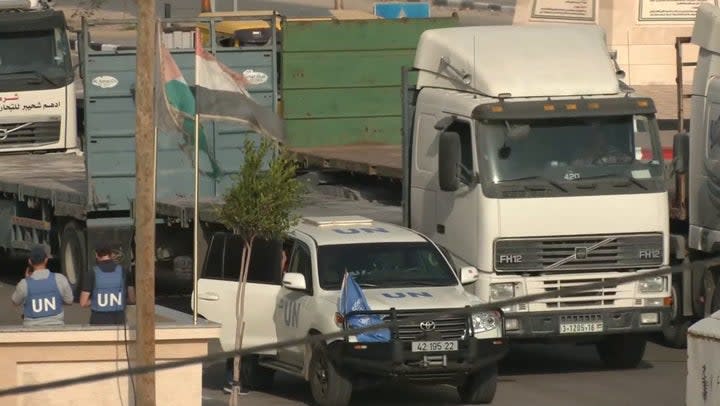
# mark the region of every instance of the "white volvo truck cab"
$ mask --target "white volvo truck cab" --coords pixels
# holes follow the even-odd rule
[[[653,100],[638,96],[618,80],[618,71],[606,46],[603,30],[596,26],[494,26],[427,30],[420,38],[414,66],[418,78],[416,86],[404,86],[405,225],[424,234],[448,251],[456,264],[476,267],[481,274],[472,291],[484,301],[498,301],[659,269],[668,265],[668,199],[663,177],[663,165]],[[669,314],[669,278],[663,276],[580,293],[504,307],[506,333],[510,340],[565,340],[594,342],[605,365],[618,368],[635,367],[643,358],[647,333],[660,331]]]
[[[0,153],[34,151],[78,150],[76,97],[74,79],[66,22],[63,12],[51,9],[49,3],[43,0],[0,0]]]
[[[292,230],[283,244],[258,242],[252,256],[245,301],[245,330],[242,348],[302,338],[308,335],[334,333],[347,329],[347,319],[354,314],[339,314],[338,303],[345,271],[352,276],[365,293],[372,314],[378,315],[384,320],[396,320],[398,325],[390,329],[390,340],[383,342],[365,342],[354,336],[344,339],[325,339],[323,345],[278,348],[242,358],[242,382],[251,388],[266,389],[272,382],[274,370],[285,371],[308,380],[317,404],[342,406],[349,402],[353,387],[394,379],[433,384],[456,385],[464,403],[490,403],[494,397],[497,378],[497,363],[508,351],[502,329],[502,313],[498,310],[468,314],[466,307],[482,303],[477,297],[466,292],[462,285],[474,283],[478,271],[471,267],[462,268],[458,277],[449,261],[431,240],[412,230],[355,216],[305,218]],[[236,321],[235,306],[242,247],[239,236],[218,232],[213,236],[197,288],[199,315],[222,324],[220,340],[224,351],[235,349]],[[283,270],[280,262],[281,250],[287,252],[288,266]],[[408,317],[422,319],[412,321]]]

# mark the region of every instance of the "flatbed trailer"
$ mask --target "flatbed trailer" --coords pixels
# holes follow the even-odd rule
[[[378,176],[394,179],[401,179],[403,174],[402,167],[402,149],[400,145],[387,144],[371,145],[362,145],[355,145],[323,146],[291,149],[298,164],[305,168],[335,169],[345,171]]]

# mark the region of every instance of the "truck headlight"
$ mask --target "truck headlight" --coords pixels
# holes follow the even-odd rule
[[[490,285],[490,301],[493,302],[510,299],[515,296],[515,283],[498,283]]]
[[[499,312],[480,312],[478,313],[473,313],[471,317],[472,322],[473,330],[475,334],[490,331],[495,329],[500,326],[500,316]]]
[[[660,276],[656,276],[654,277],[648,278],[638,281],[638,288],[641,293],[658,293],[662,292],[666,290],[666,277]]]

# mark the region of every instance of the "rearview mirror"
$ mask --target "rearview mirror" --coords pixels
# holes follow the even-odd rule
[[[531,128],[529,125],[519,125],[515,124],[517,125],[512,125],[508,126],[508,138],[512,140],[521,140],[526,138],[529,136]]]
[[[470,284],[476,282],[479,278],[479,271],[475,267],[469,266],[465,266],[460,269],[460,276],[461,284],[464,285]]]
[[[282,284],[285,288],[292,290],[298,290],[302,291],[306,290],[306,283],[304,275],[294,272],[289,272],[284,274]]]
[[[461,155],[461,144],[459,134],[455,132],[444,132],[440,134],[439,144],[438,165],[439,186],[442,191],[456,191],[459,187],[459,170]]]

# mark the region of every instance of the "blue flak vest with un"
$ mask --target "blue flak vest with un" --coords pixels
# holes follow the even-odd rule
[[[27,295],[24,305],[24,316],[28,318],[41,318],[59,315],[63,310],[62,296],[57,284],[55,273],[50,272],[48,278],[44,279],[34,279],[31,277],[26,278],[27,288]]]
[[[125,291],[123,274],[121,266],[118,264],[112,272],[103,272],[98,266],[94,266],[95,282],[91,300],[91,310],[98,312],[112,312],[123,311],[125,308]]]

